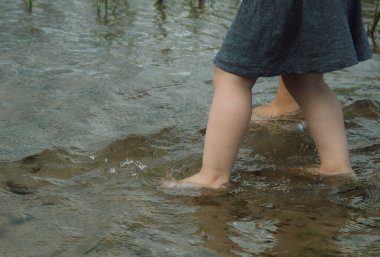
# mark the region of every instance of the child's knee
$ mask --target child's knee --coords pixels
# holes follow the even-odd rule
[[[220,84],[229,84],[232,86],[242,86],[251,89],[255,83],[257,78],[252,78],[244,77],[234,74],[228,72],[223,70],[216,66],[215,65],[214,74],[214,86],[216,86]]]

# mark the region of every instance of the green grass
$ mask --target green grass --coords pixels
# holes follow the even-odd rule
[[[26,5],[28,13],[29,14],[33,13],[32,12],[33,6],[33,0],[26,0]]]

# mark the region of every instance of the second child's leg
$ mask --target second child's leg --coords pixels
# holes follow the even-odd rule
[[[179,183],[188,183],[206,187],[217,188],[229,181],[233,163],[236,157],[240,144],[249,124],[251,115],[252,94],[251,91],[256,79],[250,79],[237,76],[224,71],[216,67],[214,75],[214,94],[209,115],[206,133],[202,166],[200,172],[190,177],[184,179]]]
[[[327,86],[323,79],[323,74],[303,74],[301,75],[285,75],[282,77],[285,85],[289,92],[300,106],[316,145],[320,158],[320,164],[319,173],[327,175],[351,174],[352,170],[349,159],[348,147],[344,124],[342,109],[340,103],[336,97],[335,93]]]

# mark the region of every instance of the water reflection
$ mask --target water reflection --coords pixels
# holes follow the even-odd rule
[[[163,2],[163,0],[158,0],[155,2],[156,14],[156,20],[157,26],[161,36],[165,37],[167,36],[167,32],[164,25],[166,20],[166,15],[165,6]]]
[[[199,16],[203,11],[204,13],[205,7],[205,0],[199,0],[195,1],[193,0],[188,1],[190,2],[189,4],[191,7],[190,16],[191,18],[195,18],[199,17]]]
[[[337,198],[337,194],[342,197],[352,198],[352,187],[359,186],[354,184],[337,187],[326,186],[322,184],[306,185],[299,182],[298,187],[291,187],[290,191],[286,193],[270,190],[253,189],[236,185],[233,191],[224,195],[202,196],[194,198],[187,203],[191,205],[196,204],[199,208],[196,215],[198,219],[198,233],[205,246],[213,249],[217,256],[233,257],[238,256],[345,256],[352,256],[355,251],[356,256],[367,256],[349,245],[354,239],[361,235],[369,248],[363,247],[367,253],[369,249],[380,249],[373,244],[379,240],[378,232],[379,218],[370,217],[372,214],[359,214],[368,217],[362,222],[351,219],[354,212],[349,209]],[[367,232],[359,232],[358,227],[365,228]],[[367,235],[368,229],[373,231]],[[267,181],[271,183],[276,181]],[[370,250],[374,254],[374,250]]]
[[[113,21],[117,20],[121,13],[119,12],[124,12],[129,13],[129,7],[128,0],[96,0],[95,4],[96,8],[96,21],[100,24],[104,24],[106,25]],[[197,18],[199,13],[200,12],[204,11],[205,7],[205,0],[191,0],[187,1],[187,5],[191,8],[190,14],[190,18]],[[156,0],[154,4],[157,11],[157,18],[159,27],[161,27],[166,18],[165,5],[164,0]],[[32,14],[33,6],[33,0],[26,0],[26,7],[29,13]],[[110,13],[113,16],[110,19]]]

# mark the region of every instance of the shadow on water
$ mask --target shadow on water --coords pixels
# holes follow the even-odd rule
[[[1,162],[0,167],[0,193],[4,210],[1,214],[0,238],[2,253],[11,253],[17,246],[9,246],[12,239],[27,240],[28,251],[56,256],[84,255],[89,256],[102,256],[106,253],[112,256],[329,256],[375,256],[380,250],[380,193],[379,174],[371,163],[360,163],[361,168],[354,179],[336,183],[316,177],[296,174],[288,171],[291,167],[302,166],[318,160],[311,138],[299,122],[269,122],[252,124],[239,156],[230,187],[225,191],[218,192],[192,189],[176,190],[160,188],[160,180],[165,177],[181,178],[193,173],[200,167],[204,131],[192,131],[171,127],[149,135],[132,135],[116,141],[94,154],[82,153],[77,149],[53,149],[13,162]],[[348,123],[356,123],[358,118],[376,122],[380,113],[378,101],[358,100],[344,108]],[[353,154],[357,156],[370,152],[379,157],[379,137],[354,145]],[[47,236],[65,239],[52,239],[48,242],[40,236],[42,227],[48,228]],[[357,134],[359,126],[355,126],[350,133]],[[35,240],[40,243],[38,248],[31,245]],[[377,168],[379,160],[374,159]]]

